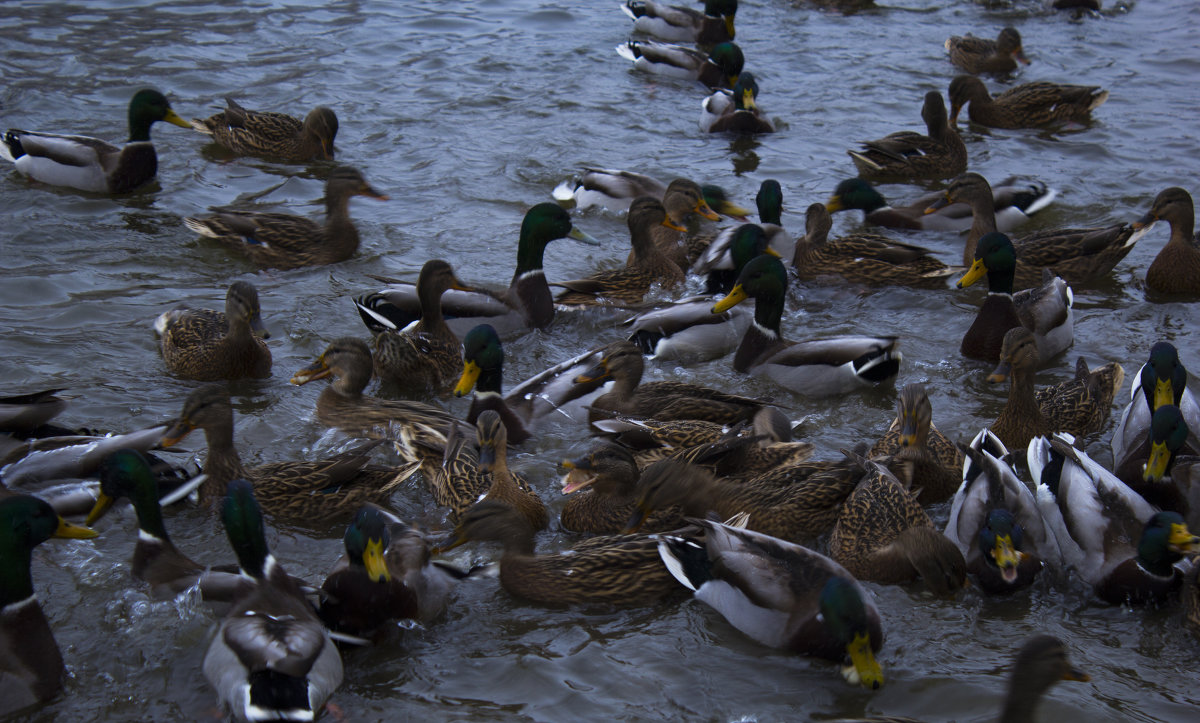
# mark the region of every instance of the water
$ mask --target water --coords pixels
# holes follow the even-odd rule
[[[785,226],[802,232],[804,208],[854,171],[843,149],[901,128],[918,128],[923,92],[945,88],[954,73],[941,48],[946,35],[970,32],[991,37],[1006,23],[1018,27],[1033,63],[1019,77],[1100,84],[1112,92],[1090,128],[1058,133],[968,129],[971,168],[993,179],[1016,173],[1037,176],[1062,192],[1029,228],[1114,223],[1139,218],[1160,190],[1176,184],[1195,192],[1195,43],[1200,7],[1185,0],[1142,3],[1095,18],[1042,14],[1034,3],[982,5],[922,0],[847,17],[799,3],[742,1],[737,34],[779,133],[749,140],[699,134],[701,90],[690,83],[635,74],[612,50],[630,34],[616,1],[561,6],[525,0],[454,3],[175,3],[151,5],[9,2],[0,24],[3,125],[125,138],[125,108],[133,90],[150,84],[166,92],[183,117],[207,117],[228,93],[248,107],[304,114],[318,103],[335,107],[341,121],[338,162],[356,165],[391,202],[352,201],[364,245],[352,260],[332,267],[265,272],[186,231],[180,219],[212,205],[248,200],[315,216],[327,166],[288,166],[215,154],[198,134],[162,124],[153,130],[161,161],[158,182],[126,198],[108,199],[29,184],[13,172],[0,176],[0,323],[5,339],[0,374],[8,393],[60,385],[75,395],[64,422],[127,431],[173,417],[193,384],[166,375],[150,326],[156,315],[178,304],[218,308],[232,279],[250,279],[259,289],[275,362],[272,379],[234,384],[238,444],[246,463],[320,456],[333,443],[310,417],[318,385],[296,389],[286,379],[340,334],[365,335],[347,297],[374,288],[367,272],[410,278],[433,255],[451,260],[470,283],[508,284],[522,213],[583,165],[599,165],[716,182],[749,206],[762,178],[777,178],[785,189]],[[1058,685],[1042,706],[1043,721],[1194,720],[1197,647],[1172,611],[1130,611],[1099,604],[1078,582],[1042,583],[1010,600],[990,600],[971,589],[953,601],[932,599],[918,589],[870,585],[884,614],[886,686],[875,694],[845,685],[830,665],[763,649],[697,602],[634,610],[544,610],[512,600],[487,579],[462,587],[444,622],[402,632],[390,646],[348,654],[346,682],[333,699],[351,721],[385,718],[497,720],[589,719],[787,720],[868,713],[963,721],[989,720],[998,709],[1012,654],[1027,636],[1042,631],[1061,636],[1093,682]],[[209,718],[216,700],[199,671],[213,618],[201,604],[151,603],[128,588],[133,515],[115,515],[95,543],[48,543],[35,554],[35,582],[68,665],[64,692],[31,720]],[[938,427],[964,441],[995,417],[1007,392],[983,381],[988,370],[956,353],[983,293],[819,286],[795,290],[783,327],[790,338],[857,331],[902,334],[905,359],[898,385],[919,380],[928,386]],[[1066,379],[1080,354],[1094,365],[1116,360],[1132,375],[1155,340],[1168,337],[1195,366],[1195,306],[1148,300],[1141,280],[1168,233],[1159,226],[1100,285],[1076,290],[1076,346],[1037,376],[1039,386]],[[894,412],[893,388],[815,402],[732,374],[725,359],[687,369],[652,367],[649,378],[679,378],[773,396],[791,409],[822,458],[882,432]],[[615,335],[606,314],[582,314],[507,344],[509,383]],[[599,250],[556,241],[545,257],[549,279],[573,278],[620,263],[629,248],[623,218],[587,211],[577,224],[606,243]],[[511,460],[556,508],[555,463],[586,446],[582,423],[555,422]],[[340,531],[274,528],[270,544],[290,571],[318,581],[340,553]],[[206,512],[174,512],[167,522],[181,548],[204,562],[232,559],[222,532]],[[393,499],[401,513],[442,530],[445,520],[416,481]],[[932,233],[913,237],[953,264],[962,256],[957,236]],[[888,185],[881,190],[896,201],[917,195],[918,188]],[[542,550],[570,542],[558,532],[542,535]],[[1088,447],[1107,460],[1107,432]],[[463,563],[493,554],[482,548],[462,552]],[[834,233],[859,227],[843,213]]]

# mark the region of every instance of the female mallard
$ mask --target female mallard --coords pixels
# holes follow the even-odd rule
[[[1028,486],[1016,476],[1009,465],[1001,459],[1008,452],[999,439],[985,429],[964,450],[969,457],[961,485],[954,497],[945,534],[965,555],[968,571],[973,574],[984,591],[994,594],[1006,594],[1028,587],[1046,563],[1058,565],[1060,561],[1057,539],[1044,521],[1036,499]]]
[[[389,198],[370,186],[358,170],[342,166],[331,173],[325,184],[326,219],[323,225],[306,217],[283,213],[268,213],[222,208],[210,216],[184,218],[184,224],[195,233],[214,239],[240,251],[259,267],[283,269],[336,263],[352,257],[359,246],[359,234],[349,215],[349,198],[359,195],[382,200]]]
[[[995,128],[1011,129],[1047,127],[1069,122],[1089,122],[1091,111],[1107,101],[1109,93],[1097,86],[1070,85],[1039,81],[1015,86],[994,97],[988,91],[982,80],[972,75],[959,75],[952,80],[949,87],[951,125],[956,126],[958,116],[963,106],[967,104],[971,122]]]
[[[931,90],[925,96],[921,114],[926,124],[927,135],[911,131],[896,132],[877,140],[864,142],[860,151],[848,150],[860,176],[867,179],[892,178],[902,179],[927,178],[945,178],[964,172],[967,167],[966,147],[956,129],[948,122],[945,104],[940,93]]]
[[[563,481],[562,494],[570,496],[560,512],[560,526],[568,531],[595,534],[616,534],[622,532],[636,509],[636,490],[640,472],[633,456],[626,448],[613,444],[606,444],[574,460],[566,460],[561,464],[569,470]],[[675,530],[685,524],[678,508],[669,508],[650,515],[639,529],[647,533]]]
[[[671,288],[683,281],[684,275],[679,266],[659,250],[652,233],[655,226],[664,226],[681,231],[685,228],[673,224],[662,203],[652,198],[645,197],[635,200],[631,206],[627,221],[635,258],[623,268],[598,273],[586,279],[555,283],[565,289],[554,299],[555,303],[567,306],[587,306],[609,304],[639,304],[654,283],[659,283],[666,288]]]
[[[960,487],[963,458],[961,452],[931,421],[931,405],[924,386],[918,383],[912,383],[905,386],[899,395],[897,415],[885,434],[869,451],[868,457],[874,459],[887,456],[889,468],[895,473],[898,465],[913,465],[909,476],[921,487],[917,502],[923,505],[934,504],[949,498]]]
[[[1056,435],[1052,438],[1038,437],[1030,443],[1027,454],[1030,471],[1038,486],[1038,499],[1044,516],[1059,542],[1063,556],[1094,589],[1100,598],[1112,604],[1139,603],[1160,603],[1179,590],[1183,576],[1174,566],[1184,555],[1200,550],[1200,540],[1189,531],[1182,517],[1176,512],[1158,512],[1147,502],[1112,474],[1071,445],[1069,436]]]
[[[848,681],[877,690],[883,683],[882,671],[874,656],[883,643],[880,617],[873,601],[851,574],[838,563],[806,547],[760,533],[708,520],[694,520],[706,532],[702,544],[664,535],[659,549],[667,569],[700,600],[719,612],[730,624],[763,645],[848,664],[841,672]]]
[[[534,551],[534,530],[526,518],[510,506],[498,500],[483,500],[466,510],[459,521],[453,535],[439,550],[444,552],[471,541],[500,542],[503,546],[499,574],[501,586],[511,595],[541,605],[600,604],[627,605],[654,605],[677,594],[680,588],[658,556],[658,536],[643,534],[601,536],[591,538],[557,554],[537,555]]]
[[[519,445],[532,435],[529,428],[530,420],[519,415],[508,405],[503,395],[502,387],[504,354],[498,334],[491,325],[483,324],[475,327],[463,338],[463,366],[461,376],[453,391],[457,398],[475,390],[466,418],[466,423],[475,424],[483,411],[490,410],[499,415],[506,429],[508,442]]]
[[[775,129],[774,125],[764,114],[757,102],[759,87],[752,73],[747,71],[742,73],[730,91],[719,89],[703,101],[700,127],[703,132],[728,132],[740,134],[773,133]]]
[[[200,381],[266,377],[270,375],[271,354],[263,339],[269,338],[269,332],[263,327],[257,289],[247,281],[233,282],[227,293],[225,312],[202,309],[194,310],[181,308],[163,313],[155,322],[154,328],[161,337],[161,351],[169,371],[176,375]]]
[[[450,292],[442,297],[443,311],[455,333],[463,334],[480,323],[489,322],[502,334],[530,327],[544,330],[554,318],[554,302],[543,272],[543,258],[546,247],[551,241],[568,237],[589,245],[599,245],[598,241],[573,225],[567,212],[556,204],[547,202],[535,205],[525,214],[519,234],[516,268],[509,289],[498,293],[488,291]],[[389,286],[381,291],[357,297],[354,302],[364,323],[374,333],[387,329],[403,329],[421,318],[421,302],[417,285],[387,280]]]
[[[153,122],[164,121],[186,128],[191,126],[172,110],[165,96],[155,90],[145,89],[137,92],[130,101],[128,113],[130,136],[127,144],[122,148],[92,137],[45,133],[12,129],[6,131],[0,144],[0,156],[12,162],[20,173],[40,182],[98,193],[117,194],[132,191],[155,177],[157,170],[157,155],[149,137]]]
[[[460,341],[446,323],[441,305],[441,297],[449,289],[474,291],[457,278],[450,263],[436,259],[425,263],[418,278],[417,287],[421,310],[420,320],[415,324],[400,331],[385,329],[375,335],[373,342],[373,360],[375,373],[382,381],[407,390],[443,395],[452,389],[462,368],[462,354]]]
[[[1016,70],[1018,62],[1028,65],[1030,62],[1023,52],[1021,37],[1016,29],[1010,26],[1002,29],[994,41],[969,35],[965,36],[952,36],[946,40],[945,47],[951,63],[973,75],[985,73],[1002,74],[1010,73]]]
[[[456,582],[463,577],[463,573],[449,566],[431,561],[429,545],[419,531],[389,516],[378,508],[369,505],[361,508],[347,527],[343,538],[345,553],[329,573],[321,587],[321,598],[318,615],[329,629],[353,635],[369,635],[391,621],[413,619],[427,624],[439,616],[445,609]]]
[[[825,204],[830,213],[852,209],[861,210],[866,223],[892,228],[919,230],[967,231],[971,227],[973,218],[970,205],[958,203],[941,206],[929,212],[929,207],[943,197],[943,191],[926,194],[907,205],[891,207],[884,198],[869,182],[857,177],[841,181]],[[1006,232],[1027,221],[1029,216],[1050,204],[1058,193],[1039,181],[1022,182],[1012,177],[992,187],[994,216],[997,230]]]
[[[1134,228],[1147,229],[1157,220],[1165,220],[1170,224],[1171,234],[1168,242],[1157,255],[1147,271],[1146,280],[1147,287],[1159,293],[1200,295],[1200,238],[1193,233],[1195,219],[1193,199],[1187,191],[1177,186],[1161,191],[1155,199],[1150,211],[1138,221],[1133,224]]]
[[[712,239],[698,259],[692,264],[690,272],[700,275],[707,274],[706,293],[727,293],[741,268],[747,262],[761,253],[771,253],[785,259],[794,255],[795,239],[781,224],[782,204],[782,188],[774,178],[763,181],[756,196],[756,204],[759,215],[759,224],[748,224],[759,227],[763,235],[763,244],[742,242],[743,259],[735,259],[735,242],[747,224],[724,230]]]
[[[0,715],[4,716],[48,700],[60,689],[63,670],[62,657],[46,618],[34,593],[30,566],[33,548],[52,537],[82,539],[97,537],[95,531],[68,523],[56,514],[47,502],[32,496],[15,494],[0,499],[0,598],[0,660],[4,661],[0,682],[4,695],[0,697]]]
[[[887,583],[907,582],[920,577],[934,594],[948,595],[963,587],[966,580],[966,564],[958,547],[937,530],[910,490],[905,487],[882,464],[858,458],[865,471],[841,507],[829,541],[830,556],[858,579]]]
[[[321,711],[327,699],[342,682],[343,670],[341,658],[326,628],[298,586],[289,578],[267,548],[264,521],[249,481],[236,480],[230,484],[221,515],[228,538],[237,555],[242,575],[250,580],[250,590],[218,625],[203,662],[204,675],[216,690],[222,705],[238,720],[290,719],[314,720]]]
[[[1177,512],[1191,519],[1193,511],[1200,512],[1199,500],[1200,489],[1194,482],[1197,457],[1200,453],[1200,446],[1179,408],[1170,403],[1159,406],[1153,413],[1140,444],[1130,446],[1122,457],[1114,457],[1114,470],[1116,475],[1136,492],[1158,508]]]
[[[742,51],[734,42],[719,42],[707,54],[693,48],[651,41],[631,41],[616,47],[617,54],[634,63],[634,67],[641,71],[695,80],[710,88],[733,87],[744,67],[744,56]]]
[[[634,29],[673,42],[694,42],[704,45],[732,41],[735,36],[734,20],[738,7],[738,0],[704,0],[704,13],[688,7],[660,3],[653,0],[625,0],[621,9],[635,22]]]
[[[618,213],[627,211],[634,199],[648,195],[661,201],[665,196],[667,184],[644,174],[629,171],[613,169],[585,168],[580,179],[564,181],[554,188],[551,195],[560,203],[573,203],[579,211],[598,205]],[[707,205],[721,215],[744,221],[750,212],[728,200],[725,190],[710,184],[700,185],[702,194]]]
[[[899,242],[878,234],[856,233],[829,242],[828,234],[832,227],[832,219],[824,204],[814,203],[806,211],[806,235],[797,240],[791,264],[799,279],[809,281],[828,276],[839,276],[852,283],[871,285],[901,285],[922,288],[944,288],[952,270],[932,256],[929,250],[919,246]]]
[[[1018,450],[1024,448],[1034,436],[1047,435],[1053,432],[1067,432],[1081,438],[1100,431],[1107,420],[1115,393],[1123,381],[1124,372],[1119,364],[1112,362],[1092,372],[1081,356],[1078,361],[1074,379],[1034,392],[1033,377],[1039,361],[1036,339],[1027,328],[1018,327],[1009,330],[1004,336],[999,365],[987,379],[992,383],[1000,383],[1012,376],[1008,400],[1000,415],[990,428],[1008,449]]]
[[[240,155],[257,155],[297,162],[305,162],[313,159],[332,160],[334,156],[334,142],[338,129],[338,119],[333,110],[324,106],[315,107],[303,121],[282,113],[246,110],[231,98],[226,97],[226,109],[206,119],[192,119],[191,128],[211,137],[212,141]]]
[[[1013,280],[1017,263],[1016,253],[1008,237],[997,232],[985,235],[978,245],[972,266],[956,284],[957,288],[967,288],[986,274],[988,282],[988,295],[962,340],[959,352],[970,358],[991,361],[999,360],[1005,335],[1009,329],[1021,326],[1032,332],[1036,342],[1039,361],[1048,361],[1073,344],[1073,294],[1064,280],[1045,269],[1043,283],[1037,288],[1025,289],[1013,295]]]
[[[233,412],[228,389],[217,383],[196,388],[185,400],[180,416],[161,437],[161,445],[165,447],[175,445],[196,428],[203,429],[209,449],[202,467],[206,478],[199,490],[200,502],[209,503],[223,497],[230,481],[240,478],[250,479],[256,484],[259,499],[271,514],[305,519],[311,522],[343,516],[368,501],[383,502],[393,488],[409,476],[413,470],[401,470],[370,464],[365,450],[352,450],[328,459],[307,462],[293,461],[275,462],[257,466],[248,470],[243,466],[233,442]]]
[[[668,223],[651,226],[651,235],[658,251],[681,269],[687,269],[694,257],[699,255],[707,245],[707,240],[690,234],[688,230],[690,220],[696,215],[712,221],[720,220],[720,216],[709,207],[700,186],[688,179],[676,178],[669,184],[661,202],[668,217]],[[632,250],[627,259],[627,266],[636,263],[637,250]]]
[[[713,313],[721,313],[748,298],[755,298],[755,323],[748,328],[734,357],[733,368],[739,372],[768,376],[778,383],[798,393],[816,396],[839,394],[888,382],[897,375],[902,356],[896,349],[898,337],[845,336],[791,343],[781,337],[780,328],[788,276],[779,259],[765,255],[752,260],[742,271],[732,291],[711,308]]]
[[[1121,469],[1121,461],[1131,457],[1146,443],[1153,413],[1162,406],[1173,405],[1178,408],[1186,425],[1194,434],[1200,431],[1200,408],[1191,390],[1187,388],[1188,372],[1179,360],[1177,348],[1169,342],[1161,340],[1152,346],[1148,359],[1132,382],[1130,392],[1131,401],[1124,410],[1113,432],[1111,445],[1115,469]],[[1150,451],[1146,449],[1139,454],[1139,458],[1145,459]]]
[[[1014,281],[1017,288],[1028,288],[1041,284],[1042,269],[1048,267],[1070,284],[1078,284],[1092,281],[1109,273],[1129,252],[1146,230],[1136,231],[1133,224],[1120,224],[1107,227],[1040,230],[1014,241],[1018,259]],[[973,219],[964,249],[963,264],[970,267],[974,262],[977,243],[986,234],[998,231],[992,189],[984,177],[975,173],[966,173],[954,179],[941,197],[925,211],[930,214],[952,203],[964,202],[972,208]]]

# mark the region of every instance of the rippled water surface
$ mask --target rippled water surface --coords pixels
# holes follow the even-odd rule
[[[1091,126],[1057,133],[966,128],[971,168],[991,178],[1032,174],[1060,190],[1060,199],[1030,227],[1115,223],[1139,218],[1162,188],[1178,184],[1196,193],[1195,87],[1200,6],[1189,0],[1142,2],[1087,18],[1042,13],[1039,5],[915,0],[851,16],[823,12],[804,2],[741,0],[737,33],[778,133],[750,140],[700,134],[697,124],[702,89],[688,82],[640,75],[612,51],[631,31],[615,0],[550,4],[531,0],[302,3],[178,2],[157,4],[8,2],[0,20],[2,125],[124,139],[127,99],[143,85],[161,88],[184,118],[208,116],[227,94],[254,108],[304,114],[318,103],[333,106],[341,121],[338,162],[357,166],[391,202],[352,201],[363,244],[354,259],[331,267],[265,272],[186,231],[180,219],[215,204],[258,203],[316,216],[328,165],[287,166],[215,153],[198,134],[161,123],[153,132],[161,161],[157,183],[115,200],[32,184],[7,168],[0,177],[0,309],[2,390],[67,387],[75,398],[63,421],[120,432],[173,417],[193,384],[167,375],[149,325],[157,314],[178,304],[219,308],[230,280],[250,279],[260,290],[275,366],[270,380],[234,384],[238,445],[246,462],[316,457],[335,443],[310,416],[318,385],[295,389],[286,380],[337,335],[365,335],[348,297],[374,288],[368,272],[411,278],[431,256],[449,259],[470,283],[508,284],[522,214],[585,165],[636,169],[666,179],[681,175],[719,184],[748,206],[762,179],[777,178],[785,189],[785,226],[802,232],[804,208],[854,172],[844,148],[901,128],[920,128],[919,101],[928,89],[945,89],[954,72],[941,47],[947,35],[1017,26],[1033,62],[1018,78],[1097,83],[1112,92]],[[346,681],[333,699],[348,719],[564,720],[579,719],[790,720],[870,713],[977,722],[996,716],[1013,651],[1035,631],[1060,635],[1093,682],[1061,684],[1044,701],[1043,721],[1196,720],[1198,644],[1181,630],[1177,611],[1131,611],[1096,603],[1079,582],[1043,579],[1031,592],[995,601],[971,589],[955,600],[934,600],[919,589],[869,585],[884,613],[886,686],[875,694],[845,685],[832,666],[762,648],[698,602],[631,610],[545,610],[510,599],[489,579],[462,586],[444,622],[399,633],[391,645],[346,655]],[[133,514],[115,515],[94,543],[49,543],[35,553],[34,579],[67,663],[65,691],[31,720],[211,719],[216,699],[199,670],[214,618],[201,604],[150,601],[129,582]],[[984,292],[870,290],[842,285],[794,289],[783,329],[790,338],[854,331],[901,334],[905,360],[898,383],[926,382],[939,428],[964,442],[998,413],[1007,391],[986,385],[984,366],[961,359],[956,348]],[[1148,299],[1141,280],[1169,231],[1155,228],[1103,283],[1076,291],[1075,347],[1037,376],[1039,386],[1068,378],[1079,354],[1093,365],[1119,360],[1131,376],[1157,338],[1174,339],[1186,363],[1196,366],[1195,305]],[[895,388],[815,402],[732,374],[727,358],[687,369],[650,367],[650,378],[675,377],[772,396],[789,407],[823,459],[882,432],[894,412]],[[616,335],[606,314],[582,314],[506,344],[509,383]],[[574,278],[624,260],[629,246],[623,218],[589,210],[577,224],[606,243],[598,250],[558,241],[546,253],[548,278]],[[511,459],[553,507],[563,504],[554,480],[556,461],[587,446],[583,423],[562,419]],[[290,571],[318,581],[341,552],[340,531],[277,527],[270,542]],[[183,550],[206,562],[232,558],[222,532],[207,512],[189,510],[172,514],[167,523]],[[446,526],[418,479],[393,499],[397,510],[435,530]],[[913,237],[952,264],[961,258],[961,239],[949,233]],[[885,196],[902,201],[920,189],[885,185]],[[543,550],[570,542],[553,531],[539,538]],[[468,548],[457,561],[483,560],[492,550]],[[1088,447],[1107,461],[1107,432]],[[858,219],[842,214],[834,232],[858,228]]]

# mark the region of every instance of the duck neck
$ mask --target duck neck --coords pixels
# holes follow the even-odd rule
[[[418,295],[421,312],[421,318],[418,325],[419,330],[441,336],[452,333],[446,324],[443,315],[441,305],[441,299],[444,289],[427,287],[418,289]]]
[[[1171,230],[1171,235],[1168,243],[1172,245],[1183,246],[1191,249],[1194,243],[1194,229],[1195,221],[1194,212],[1188,212],[1169,219]]]
[[[487,368],[481,368],[480,373],[476,381],[475,386],[477,394],[487,393],[502,394],[502,366]]]
[[[152,480],[148,480],[150,484],[137,485],[131,496],[132,501],[138,521],[139,531],[164,543],[170,543],[170,539],[164,524],[161,508],[157,494],[157,486]]]
[[[248,476],[233,443],[233,432],[231,423],[205,429],[208,450],[202,471],[208,476],[200,488],[200,495],[203,501],[211,501],[219,499],[225,494],[227,485],[231,480]]]
[[[747,372],[754,363],[768,351],[781,343],[780,327],[781,323],[783,300],[772,295],[761,295],[756,298],[755,315],[753,323],[747,330],[735,355],[733,366],[736,371]]]
[[[0,610],[8,606],[31,598],[34,594],[31,575],[31,549],[16,538],[15,529],[0,530]]]
[[[974,216],[964,249],[963,265],[969,267],[973,262],[978,242],[984,235],[996,231],[996,226],[994,202],[990,195],[985,199],[981,196],[968,199]]]
[[[1034,720],[1034,715],[1041,698],[1045,691],[1044,687],[1032,689],[1022,684],[1014,677],[1010,683],[1003,710],[1000,719],[1001,723],[1028,723]]]
[[[998,426],[1002,420],[1018,420],[1023,419],[1034,420],[1038,429],[1045,430],[1046,424],[1042,413],[1036,399],[1034,387],[1033,370],[1022,366],[1014,366],[1011,373],[1011,382],[1008,400],[997,421]],[[1038,434],[1043,432],[1034,432]]]

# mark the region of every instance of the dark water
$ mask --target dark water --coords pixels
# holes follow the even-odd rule
[[[186,231],[180,217],[245,198],[317,215],[325,166],[295,167],[214,155],[199,135],[164,124],[153,131],[161,159],[158,183],[113,200],[29,184],[13,172],[0,176],[0,328],[5,333],[0,376],[7,393],[60,385],[76,396],[64,421],[125,431],[173,417],[193,384],[166,375],[149,324],[177,303],[218,309],[230,280],[249,279],[259,287],[276,367],[270,381],[236,384],[237,440],[246,462],[315,457],[337,442],[309,417],[318,388],[291,388],[286,380],[337,335],[365,335],[347,297],[372,288],[367,272],[412,278],[428,257],[452,260],[466,281],[508,284],[522,212],[583,165],[599,165],[718,182],[748,206],[762,178],[777,178],[785,189],[785,226],[799,233],[804,209],[854,171],[843,149],[900,128],[920,128],[919,99],[954,75],[941,47],[947,35],[1017,26],[1033,62],[1019,78],[1098,83],[1112,92],[1090,128],[1058,133],[968,129],[971,168],[993,179],[1017,173],[1041,177],[1062,194],[1031,226],[1096,225],[1136,219],[1165,186],[1196,187],[1195,83],[1200,6],[1188,0],[1145,2],[1097,17],[1042,14],[1036,6],[917,0],[845,18],[799,3],[742,1],[737,34],[779,133],[749,141],[699,133],[700,89],[687,82],[635,74],[612,50],[630,31],[614,0],[556,5],[528,0],[488,2],[202,3],[6,3],[0,26],[3,125],[122,139],[131,91],[151,84],[166,92],[183,117],[206,116],[229,93],[249,107],[303,113],[319,103],[335,107],[341,121],[339,161],[357,166],[391,202],[353,201],[364,244],[355,258],[338,266],[264,273]],[[1042,709],[1043,721],[1195,720],[1199,649],[1172,611],[1130,611],[1095,603],[1077,580],[1044,581],[1016,599],[991,601],[970,590],[954,601],[932,599],[917,589],[870,585],[884,614],[886,687],[875,694],[846,685],[830,665],[763,649],[697,602],[638,610],[544,610],[513,601],[488,580],[464,586],[443,623],[400,633],[394,645],[348,655],[346,682],[333,699],[350,719],[544,720],[587,719],[789,720],[869,713],[964,721],[989,720],[998,708],[1011,655],[1025,637],[1043,631],[1061,636],[1093,682],[1055,687]],[[126,513],[93,543],[44,545],[35,556],[35,582],[68,665],[65,692],[33,720],[209,718],[216,699],[199,672],[213,617],[195,602],[150,602],[128,582],[133,516]],[[789,338],[855,331],[902,334],[905,359],[899,383],[926,382],[940,428],[964,441],[996,416],[1006,392],[984,383],[985,369],[956,354],[983,292],[881,290],[827,286],[798,289],[783,324]],[[1132,375],[1153,341],[1169,337],[1195,366],[1195,306],[1147,300],[1141,279],[1169,232],[1159,226],[1100,285],[1076,291],[1076,346],[1038,376],[1039,386],[1066,379],[1080,354],[1094,365],[1116,360]],[[814,402],[732,374],[725,359],[687,369],[653,368],[650,373],[771,395],[790,406],[822,458],[881,433],[894,413],[894,389]],[[614,335],[606,316],[591,313],[508,344],[510,383]],[[546,254],[549,278],[573,278],[626,257],[624,219],[588,211],[578,225],[607,243],[598,250],[558,241]],[[555,463],[586,444],[582,423],[556,422],[511,460],[556,507]],[[270,543],[290,571],[318,581],[340,553],[340,532],[274,529]],[[205,562],[231,558],[221,530],[201,511],[183,511],[167,521],[181,547]],[[444,519],[416,480],[393,500],[406,515],[437,529]],[[918,238],[952,264],[962,256],[957,236],[932,233]],[[916,195],[912,187],[884,186],[895,201]],[[1107,461],[1107,432],[1088,448]],[[554,532],[539,542],[544,549],[568,542]],[[839,216],[835,231],[854,228],[858,219]]]

